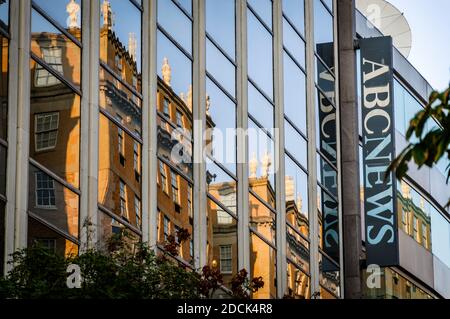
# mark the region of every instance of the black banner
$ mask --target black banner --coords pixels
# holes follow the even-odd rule
[[[393,49],[391,37],[381,37],[360,40],[361,60],[361,95],[363,143],[364,198],[367,263],[382,266],[394,266],[399,264],[397,215],[396,208],[396,181],[393,173],[385,180],[385,172],[395,156],[395,148],[393,78]]]

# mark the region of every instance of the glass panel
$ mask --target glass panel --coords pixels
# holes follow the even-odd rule
[[[340,274],[339,267],[332,262],[325,256],[319,253],[319,257],[320,285],[327,289],[321,289],[321,299],[334,299],[340,296]]]
[[[207,121],[208,129],[212,129],[211,139],[207,139],[207,146],[211,147],[209,154],[222,164],[233,173],[236,173],[236,106],[233,101],[226,96],[208,77],[206,83],[207,96],[209,97],[209,103],[207,115]]]
[[[158,74],[160,78],[164,80],[164,84],[176,94],[178,94],[188,107],[192,113],[192,61],[186,56],[165,36],[158,30],[157,40],[158,56],[157,60],[158,62]]]
[[[237,225],[237,220],[220,208],[217,204],[210,200],[208,200],[207,215],[207,257],[208,263],[211,267],[219,269],[223,276],[224,286],[231,289],[231,283],[233,276],[238,272],[238,248]]]
[[[304,35],[305,23],[305,15],[304,0],[284,0],[282,1],[283,5],[283,13],[286,17],[287,16],[290,21],[299,32],[303,35]]]
[[[252,295],[252,299],[274,299],[277,297],[276,286],[276,251],[257,236],[251,233],[250,238],[251,243],[250,256],[251,268],[250,272],[252,278],[261,277],[264,283],[264,287],[260,289]]]
[[[167,165],[160,161],[159,168],[158,198],[159,221],[158,224],[158,242],[164,246],[170,241],[171,234],[180,245],[178,252],[179,256],[188,262],[193,263],[193,243],[194,225],[192,203],[192,185],[173,170]],[[178,236],[183,229],[190,237],[182,243],[178,242]]]
[[[0,194],[6,196],[6,168],[7,160],[7,149],[1,145],[0,146]]]
[[[288,55],[284,52],[284,100],[285,114],[306,136],[307,132],[306,96],[306,81],[304,73],[298,67]]]
[[[9,20],[9,0],[0,1],[0,27],[4,29],[4,30],[8,30]]]
[[[236,77],[236,69],[234,65],[222,54],[212,42],[207,39],[206,42],[206,64],[207,70],[220,84],[231,96],[235,97]]]
[[[235,35],[235,0],[223,0],[219,1],[215,0],[206,0],[205,4],[206,8],[206,31],[223,50],[228,54],[230,58],[235,59],[235,42],[236,44]]]
[[[71,33],[74,33],[75,30],[80,30],[82,27],[81,19],[82,15],[82,5],[81,0],[67,0],[63,1],[59,0],[33,0],[41,9],[58,23],[62,27],[66,29]],[[81,41],[81,37],[76,37]]]
[[[81,49],[73,42],[36,11],[32,9],[32,20],[31,51],[45,62],[50,67],[76,85],[80,85],[81,75]],[[35,86],[42,87],[46,87],[54,85],[52,81],[50,73],[41,67],[33,80]]]
[[[305,43],[292,27],[287,20],[283,17],[283,42],[285,47],[287,51],[291,54],[298,64],[305,68]],[[286,60],[286,55],[285,58]]]
[[[251,7],[271,30],[272,27],[272,1],[270,0],[247,0],[247,2]]]
[[[337,172],[333,166],[329,164],[329,162],[324,159],[318,153],[317,158],[317,179],[322,186],[334,196],[337,197],[338,195],[338,185]]]
[[[324,6],[320,0],[315,0],[314,5],[314,35],[315,39],[316,51],[318,54],[330,68],[334,68],[334,48],[333,50],[334,33],[333,18],[326,8]]]
[[[298,299],[311,299],[310,290],[310,277],[308,276],[302,271],[296,267],[291,263],[287,262],[287,278],[288,294],[289,298]]]
[[[260,23],[250,10],[248,10],[248,75],[265,93],[273,101],[273,60],[272,53],[273,49],[272,36]],[[263,1],[257,0],[258,4]]]
[[[36,81],[33,81],[31,88],[30,125],[30,157],[51,170],[69,183],[78,188],[79,186],[79,167],[80,137],[80,97],[49,73],[45,71],[45,86],[36,85]],[[37,80],[38,84],[43,79],[41,71],[44,71],[34,60],[31,60],[31,78]]]
[[[261,198],[275,208],[275,172],[277,171],[274,157],[275,151],[273,140],[263,131],[259,128],[250,119],[248,132],[249,144],[249,160],[250,158],[249,167],[249,187],[258,194],[260,194]]]
[[[28,217],[28,246],[36,245],[40,245],[40,246],[56,253],[59,255],[69,257],[78,255],[79,248],[77,244],[69,240],[53,230],[32,217]]]
[[[77,238],[79,230],[79,199],[78,195],[74,193],[45,173],[35,167],[30,165],[29,170],[29,187],[28,210],[47,223],[61,231]]]
[[[134,245],[140,241],[140,236],[135,233],[122,224],[117,220],[106,214],[100,211],[98,213],[98,229],[99,243],[102,245],[107,245],[108,241],[115,235],[122,235],[125,242],[129,245],[128,248],[133,249]]]
[[[141,78],[141,11],[128,0],[101,0],[100,33],[100,59],[132,86],[132,81],[128,81],[134,76]]]
[[[4,37],[0,34],[1,51],[0,54],[0,66],[1,70],[0,79],[0,139],[7,140],[8,113],[8,74],[9,58],[8,60],[9,44],[8,39]]]
[[[249,193],[249,223],[250,227],[256,231],[267,240],[275,245],[276,243],[276,215],[265,205],[259,201],[256,197]]]
[[[339,239],[339,230],[338,203],[329,194],[319,187],[317,189],[319,233],[319,247],[338,264],[340,262]]]
[[[304,271],[308,273],[311,271],[309,266],[310,260],[309,243],[291,227],[287,226],[287,237],[286,235],[287,243],[287,257]]]
[[[337,142],[336,119],[336,110],[327,98],[318,90],[316,94],[316,111],[318,115],[316,117],[317,125],[316,135],[317,147],[325,158],[329,160],[332,164],[337,165]]]
[[[307,238],[309,237],[309,220],[308,197],[308,178],[305,172],[292,161],[289,156],[285,156],[285,171],[286,175],[285,180],[285,190],[286,212],[286,220],[291,227],[292,227]]]
[[[99,125],[99,149],[98,194],[99,203],[134,226],[139,228],[140,224],[135,212],[135,198],[141,198],[141,178],[139,173],[141,164],[141,144],[136,144],[134,139],[102,114],[100,114]],[[135,158],[135,147],[137,147],[137,151],[138,159]],[[135,160],[137,160],[138,167],[136,167]]]
[[[305,139],[285,120],[285,145],[286,149],[290,154],[292,156],[303,166],[303,168],[307,169],[307,143]]]
[[[188,14],[192,16],[192,0],[173,0],[182,6],[187,12]]]
[[[192,29],[192,23],[190,19],[175,5],[173,1],[169,0],[160,0],[157,5],[158,9],[158,24],[167,32],[173,37],[173,39],[191,55],[192,55],[192,31],[188,31]]]
[[[141,136],[142,128],[142,103],[141,99],[137,97],[125,86],[102,67],[100,67],[100,77],[99,104],[103,109],[107,111],[110,116],[119,120],[122,124],[132,132],[134,132],[139,136]]]
[[[158,129],[158,156],[163,158],[182,171],[186,175],[191,178],[193,173],[192,154],[193,146],[190,137],[183,131],[170,125],[166,120],[159,116],[157,117]]]
[[[209,160],[207,160],[206,182],[207,184],[209,194],[212,196],[225,206],[228,210],[237,215],[237,182],[217,165],[213,163]]]
[[[259,123],[263,127],[270,130],[274,127],[274,107],[249,81],[248,86],[248,111]]]
[[[333,0],[323,0],[330,10],[333,11]]]
[[[449,221],[442,216],[437,210],[432,207],[431,212],[431,226],[432,244],[432,248],[433,254],[449,267],[450,267],[450,225]]]

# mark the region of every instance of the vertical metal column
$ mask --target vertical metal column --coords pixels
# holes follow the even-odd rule
[[[206,125],[206,47],[205,4],[204,0],[195,0],[193,3],[193,56],[194,60],[193,65],[193,109],[194,131],[193,135],[194,145],[194,229],[194,245],[195,267],[199,268],[206,265],[207,228],[206,221],[207,202],[206,171],[206,164],[204,157],[205,142],[203,136]]]
[[[236,89],[237,103],[237,155],[238,199],[238,212],[239,216],[238,225],[238,256],[239,269],[246,269],[250,272],[250,243],[249,220],[249,194],[248,169],[247,165],[248,161],[248,137],[246,133],[248,126],[248,98],[247,49],[247,5],[246,0],[236,0],[236,41],[237,85]]]
[[[100,5],[99,1],[85,1],[86,7],[89,7],[90,12],[88,28],[84,29],[84,33],[89,32],[89,42],[86,43],[85,54],[89,54],[89,65],[87,71],[85,68],[83,73],[87,73],[89,86],[85,86],[84,94],[88,100],[88,109],[84,111],[89,112],[88,129],[88,150],[89,158],[87,166],[87,192],[81,195],[87,197],[87,219],[96,226],[98,222],[98,173],[99,131],[99,71],[100,51],[99,47],[100,41]],[[98,230],[95,226],[89,234],[87,246],[92,249],[98,241]],[[84,222],[82,219],[80,223]]]
[[[315,91],[315,58],[314,54],[315,50],[314,43],[314,0],[305,0],[306,40],[306,60],[307,82],[307,118],[308,128],[307,127],[308,136],[308,192],[310,232],[310,252],[311,292],[311,297],[320,295],[320,288],[319,279],[320,275],[319,266],[319,228],[317,200],[317,189],[316,132]]]
[[[342,176],[341,183],[345,186],[345,190],[342,194],[343,224],[344,260],[344,276],[345,296],[350,299],[361,298],[362,294],[361,284],[360,256],[362,251],[361,236],[360,186],[359,173],[359,148],[357,99],[356,68],[356,56],[353,43],[356,38],[355,23],[355,0],[340,0],[337,9],[339,58],[338,68],[346,72],[339,72],[340,109],[341,147],[344,151],[341,157]]]
[[[283,298],[287,291],[287,273],[286,244],[286,215],[285,192],[285,159],[284,161],[285,145],[284,116],[284,95],[283,44],[283,28],[282,5],[282,1],[274,1],[273,5],[274,45],[274,90],[275,112],[275,158],[277,171],[276,174],[276,197],[277,217],[276,221],[277,255],[277,286],[278,298]]]

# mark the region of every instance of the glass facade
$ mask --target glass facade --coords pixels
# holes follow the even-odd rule
[[[252,294],[252,298],[332,299],[344,297],[341,197],[346,188],[341,183],[337,51],[337,0],[95,0],[32,0],[28,8],[0,0],[1,75],[0,94],[0,271],[4,273],[5,257],[10,252],[5,237],[13,216],[16,206],[28,214],[19,231],[26,245],[39,244],[63,255],[79,254],[87,243],[85,226],[88,221],[95,231],[94,243],[102,245],[113,235],[128,233],[124,240],[147,242],[160,253],[170,247],[172,258],[189,269],[197,270],[208,264],[222,273],[225,287],[217,296],[225,298],[235,275],[242,269],[263,280],[264,286]],[[415,182],[408,179],[398,183],[397,202],[399,228],[450,269],[450,220],[446,211]],[[367,292],[366,298],[429,298],[432,294],[393,268],[385,268],[382,290]],[[25,47],[27,84],[11,62],[22,56],[11,44],[10,19],[10,5],[15,11],[29,9],[29,48]],[[396,132],[404,136],[409,119],[424,106],[400,80],[395,79]],[[7,179],[9,167],[23,153],[27,166],[22,176],[27,189],[9,204]],[[27,137],[8,136],[8,127],[23,128]],[[26,92],[26,101],[13,106],[19,92]],[[444,174],[448,163],[443,161],[437,168]],[[427,129],[439,128],[434,122]],[[25,113],[26,121],[17,114]]]
[[[61,14],[55,6],[54,10],[46,10],[49,4],[39,5],[42,1],[32,3],[31,16],[30,105],[30,117],[28,193],[28,245],[39,244],[66,255],[77,254],[79,242],[80,158],[80,125],[82,89],[81,82],[81,19],[79,13],[82,9],[80,1],[71,2],[67,8],[78,18],[61,21]]]

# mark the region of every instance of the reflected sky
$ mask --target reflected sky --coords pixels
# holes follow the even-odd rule
[[[250,78],[268,95],[270,99],[273,99],[273,58],[272,54],[273,50],[272,36],[257,19],[249,9],[248,12],[248,73]]]
[[[229,94],[235,97],[236,85],[236,69],[234,65],[222,54],[212,42],[207,39],[206,42],[206,66],[209,73],[220,83],[222,87],[226,89]]]
[[[265,23],[271,30],[272,26],[272,0],[247,0],[248,3],[251,7]]]
[[[4,3],[0,3],[0,24],[4,23],[4,24],[8,25],[9,21],[9,0],[5,0],[7,1]]]
[[[315,0],[314,5],[314,39],[316,44],[333,42],[334,37],[333,32],[333,18],[326,8],[324,6],[320,0]]]
[[[301,70],[288,55],[284,52],[284,89],[285,115],[305,134],[307,134],[306,105],[306,82],[304,73]]]
[[[170,0],[159,0],[158,3],[158,22],[164,29],[166,31],[190,54],[192,55],[192,23],[190,19]]]
[[[58,22],[63,28],[67,28],[69,24],[69,15],[66,10],[66,6],[71,2],[68,0],[33,0],[39,7],[43,9],[43,11]],[[78,24],[81,29],[81,22],[82,10],[81,12],[82,5],[80,0],[74,0],[80,6],[80,10],[78,14]]]
[[[235,0],[206,0],[206,31],[233,60],[235,59]]]
[[[287,16],[291,23],[293,23],[296,29],[303,35],[304,35],[305,24],[304,13],[304,0],[284,0],[282,1],[283,7],[283,13]]]
[[[305,139],[285,120],[285,146],[287,151],[307,170],[307,143]]]

